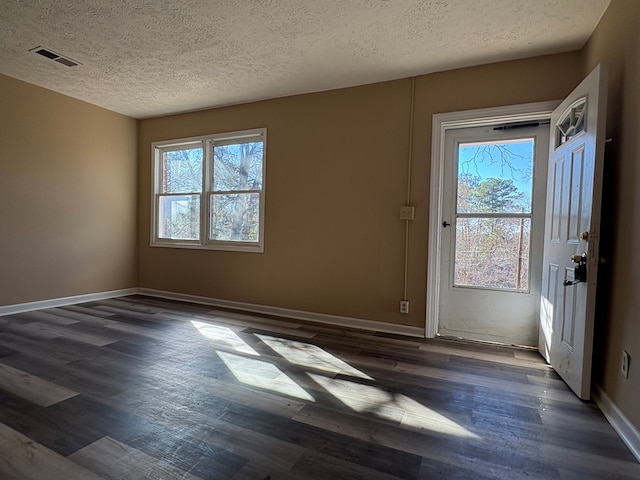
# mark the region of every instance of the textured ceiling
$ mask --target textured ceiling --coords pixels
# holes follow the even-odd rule
[[[0,0],[0,73],[2,73],[137,118],[141,118],[388,80],[472,65],[578,49],[585,43],[610,1],[606,0],[191,0]],[[75,67],[67,67],[28,50],[41,45],[81,63]]]

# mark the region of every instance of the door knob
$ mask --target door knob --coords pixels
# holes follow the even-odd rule
[[[580,233],[580,239],[583,241],[587,242],[589,238],[589,232],[587,231]]]

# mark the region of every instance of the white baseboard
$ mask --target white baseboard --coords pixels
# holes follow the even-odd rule
[[[0,316],[27,312],[31,311],[57,307],[86,302],[137,294],[138,288],[130,288],[124,289],[64,297],[24,303],[2,306],[0,306]]]
[[[596,403],[614,429],[618,434],[634,456],[640,463],[640,432],[628,419],[611,400],[600,386],[596,386],[593,392],[593,398]]]
[[[425,330],[423,328],[334,315],[239,302],[145,288],[131,288],[125,289],[94,293],[10,305],[0,306],[0,316],[20,313],[81,303],[137,294],[226,308],[249,312],[272,315],[280,317],[314,322],[336,326],[424,338]]]
[[[424,328],[375,321],[348,317],[340,316],[269,306],[246,303],[171,292],[145,288],[138,288],[137,294],[156,297],[226,308],[287,318],[314,322],[356,329],[389,333],[424,338],[425,332]]]

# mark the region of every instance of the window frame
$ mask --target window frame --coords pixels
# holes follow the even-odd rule
[[[264,253],[265,198],[266,186],[267,131],[265,127],[161,141],[152,142],[151,147],[152,166],[151,171],[151,222],[150,247],[160,247]],[[263,147],[260,189],[234,191],[230,193],[257,193],[259,197],[258,220],[258,241],[254,242],[210,239],[212,214],[211,200],[219,191],[214,190],[213,180],[214,162],[213,146],[247,143],[253,140],[262,141]],[[199,239],[195,240],[162,238],[158,236],[160,207],[160,198],[171,195],[199,195],[200,209],[200,218]],[[174,151],[183,148],[192,148],[200,146],[203,150],[202,182],[200,192],[180,193],[168,194],[162,191],[162,153],[166,151]]]

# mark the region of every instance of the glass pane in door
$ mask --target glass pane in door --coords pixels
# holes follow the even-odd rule
[[[534,141],[533,137],[508,141],[473,143],[461,143],[458,147],[457,176],[454,281],[454,286],[529,291],[529,258],[532,208]]]
[[[466,286],[525,291],[529,291],[529,260],[531,225],[531,218],[458,218],[456,225],[456,243],[454,285],[459,286]]]
[[[494,143],[473,143],[459,144],[458,155],[457,213],[525,213],[530,214],[532,210],[533,166],[534,138]]]

